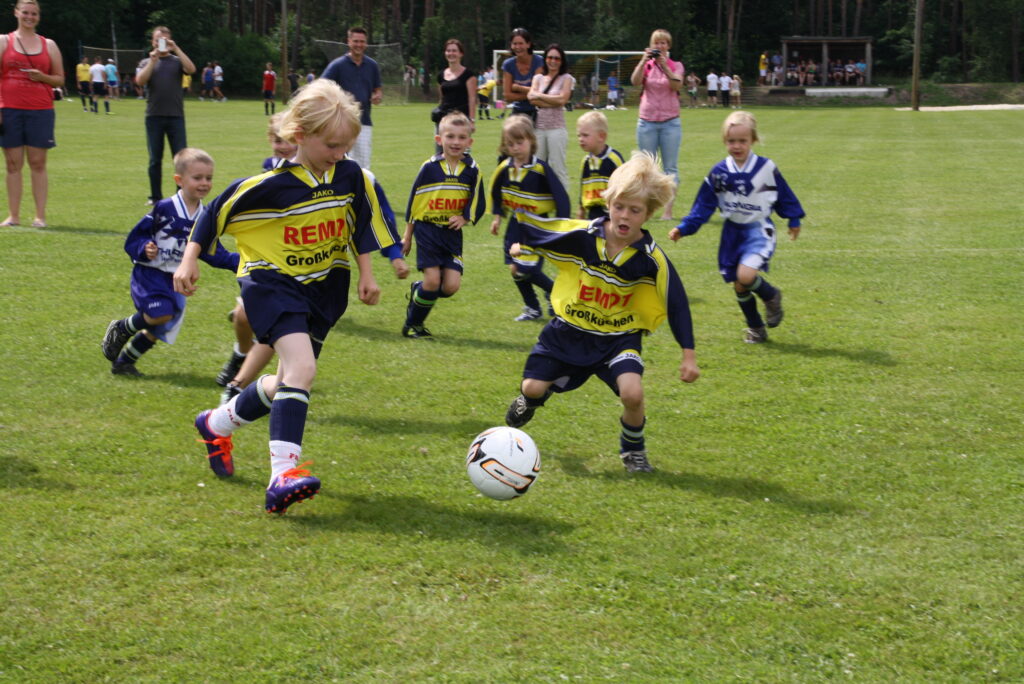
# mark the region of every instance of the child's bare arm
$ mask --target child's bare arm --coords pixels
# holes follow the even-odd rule
[[[501,222],[501,217],[496,215],[491,225],[490,231],[492,235],[498,235],[499,230]]]
[[[359,272],[359,276],[357,288],[360,301],[367,305],[374,305],[379,302],[380,294],[380,289],[372,273],[372,266],[371,253],[358,254],[356,259]]]
[[[801,226],[797,226],[793,227],[789,227],[788,232],[790,241],[795,241],[798,237],[801,230]]]
[[[684,347],[682,361],[680,368],[680,378],[683,382],[690,383],[694,382],[700,377],[700,371],[696,362],[695,351],[692,349],[685,349]]]
[[[402,239],[402,252],[403,256],[407,256],[410,253],[413,235],[414,224],[410,221],[407,225],[405,232]]]
[[[155,259],[158,254],[158,246],[152,241],[148,241],[144,246],[144,253],[147,259],[147,260],[151,261]]]
[[[198,258],[202,248],[198,242],[189,242],[186,246],[182,259],[173,277],[174,290],[178,293],[187,296],[194,294],[196,290],[195,284],[199,278]]]

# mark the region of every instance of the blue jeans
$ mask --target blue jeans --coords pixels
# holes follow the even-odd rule
[[[654,122],[638,118],[637,131],[637,143],[640,150],[654,154],[659,154],[664,172],[672,176],[678,185],[678,157],[682,134],[681,124],[679,116],[666,121]]]
[[[172,116],[147,116],[145,120],[149,158],[149,165],[148,170],[151,189],[150,196],[154,203],[163,198],[161,190],[162,170],[162,162],[164,146],[164,136],[166,136],[171,148],[172,156],[187,146],[185,122],[184,117]]]

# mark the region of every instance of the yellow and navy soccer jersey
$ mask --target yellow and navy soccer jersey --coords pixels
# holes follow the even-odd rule
[[[511,157],[502,160],[491,177],[489,186],[490,206],[490,213],[502,216],[511,216],[517,211],[523,211],[540,216],[551,216],[566,217],[571,215],[571,209],[566,191],[557,177],[546,163],[534,156],[529,163],[519,168],[514,167]]]
[[[349,254],[353,249],[359,254],[380,250],[399,241],[393,222],[387,221],[372,179],[353,161],[346,159],[339,162],[319,178],[307,168],[289,161],[266,173],[233,182],[210,206],[193,227],[190,239],[209,250],[219,236],[227,232],[234,236],[241,258],[237,275],[243,277],[256,270],[270,270],[292,278],[303,284],[324,281],[334,269],[350,270]]]
[[[607,187],[610,176],[624,161],[620,153],[608,145],[600,155],[587,154],[581,162],[581,185],[580,202],[582,207],[589,212],[593,209],[605,210],[607,205],[603,198],[603,194]]]
[[[472,157],[467,154],[453,169],[442,155],[436,155],[423,163],[412,187],[406,212],[407,222],[419,221],[447,227],[450,217],[461,214],[466,220],[474,224],[482,217],[485,209],[485,199],[480,171]]]
[[[608,256],[605,235],[605,218],[588,221],[540,217],[520,212],[517,216],[523,246],[541,254],[557,266],[558,272],[551,295],[551,301],[557,319],[570,326],[596,335],[620,335],[639,331],[652,332],[667,318],[674,337],[682,348],[694,349],[694,337],[687,295],[674,266],[645,229],[640,239],[613,257]]]

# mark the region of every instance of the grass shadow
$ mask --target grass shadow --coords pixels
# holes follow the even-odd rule
[[[124,236],[127,231],[123,228],[100,229],[93,227],[85,227],[54,225],[49,225],[42,228],[33,228],[30,226],[23,226],[34,231],[44,232],[67,233],[79,235],[117,235]]]
[[[460,420],[448,421],[437,419],[420,419],[404,417],[358,415],[350,413],[342,413],[316,419],[317,423],[363,428],[375,434],[433,434],[450,435],[454,433],[474,435],[492,426],[493,421],[489,422],[485,419],[473,418],[465,418]]]
[[[766,350],[792,354],[797,354],[811,358],[840,358],[857,362],[881,366],[894,366],[899,365],[888,352],[874,349],[849,350],[818,347],[800,343],[777,342],[770,340],[769,344],[763,345]]]
[[[549,462],[557,463],[566,474],[574,477],[619,480],[630,478],[640,478],[657,485],[700,492],[711,496],[782,505],[801,512],[816,515],[840,515],[852,512],[854,507],[844,502],[833,499],[810,499],[790,491],[780,484],[755,478],[743,477],[711,476],[685,472],[672,472],[659,468],[651,473],[630,474],[624,471],[605,471],[595,472],[588,468],[584,457],[546,454]]]
[[[320,511],[315,515],[284,517],[290,522],[312,528],[348,533],[370,532],[376,534],[392,534],[450,540],[467,540],[512,550],[524,555],[547,555],[568,552],[568,547],[560,538],[572,532],[576,527],[560,520],[500,510],[460,510],[410,496],[367,496],[328,492],[318,494],[317,500],[334,499],[346,505],[345,510],[332,513]],[[484,500],[484,504],[493,508],[516,505],[514,503]]]
[[[10,456],[0,456],[0,488],[9,489],[36,489],[74,491],[77,487],[72,483],[53,479],[41,475],[39,467],[29,462]]]
[[[134,382],[143,382],[152,381],[165,382],[179,387],[202,388],[209,389],[212,397],[220,394],[221,388],[214,383],[214,372],[205,375],[176,371],[165,371],[160,373],[145,372],[142,378],[128,378]]]
[[[448,347],[467,347],[477,349],[491,349],[514,352],[521,355],[524,350],[524,344],[520,341],[489,340],[442,335],[434,337],[430,340],[404,340],[397,329],[383,329],[362,325],[349,319],[341,318],[335,329],[335,333],[350,333],[357,336],[361,339],[392,342],[401,341],[416,345],[431,344],[439,348]]]

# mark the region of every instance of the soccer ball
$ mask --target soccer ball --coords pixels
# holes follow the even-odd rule
[[[525,494],[537,478],[540,468],[540,455],[532,438],[520,429],[502,426],[488,429],[478,435],[470,445],[467,456],[467,469],[470,480],[479,491],[490,498],[501,500],[511,499]]]

